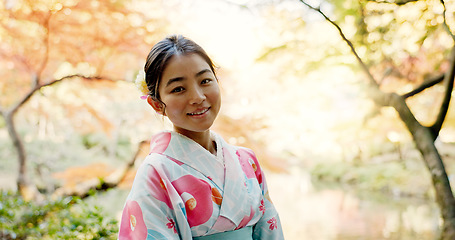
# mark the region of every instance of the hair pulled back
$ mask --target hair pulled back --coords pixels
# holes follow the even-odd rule
[[[197,54],[205,60],[214,74],[215,74],[215,67],[212,61],[202,47],[201,47],[193,41],[180,35],[171,35],[160,41],[153,46],[147,57],[146,65],[144,66],[145,78],[149,94],[154,100],[164,104],[161,100],[159,93],[159,85],[164,71],[171,58],[175,55],[180,55]]]

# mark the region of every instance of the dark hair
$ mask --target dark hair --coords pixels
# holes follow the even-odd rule
[[[193,41],[180,35],[171,35],[162,40],[154,45],[147,57],[147,60],[144,68],[146,84],[149,91],[149,95],[155,100],[163,104],[159,95],[159,85],[164,71],[171,58],[175,55],[199,54],[207,63],[216,77],[215,71],[215,67],[212,61],[205,51],[197,44]]]

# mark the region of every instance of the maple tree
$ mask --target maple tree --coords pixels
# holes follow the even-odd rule
[[[17,129],[15,118],[18,112],[33,96],[44,88],[66,80],[77,79],[100,82],[125,80],[127,76],[127,71],[137,69],[138,61],[143,59],[154,39],[154,34],[162,29],[164,20],[148,17],[152,14],[146,14],[136,9],[141,9],[137,4],[145,4],[152,9],[153,1],[146,2],[122,1],[58,1],[42,0],[38,1],[26,0],[4,1],[0,6],[0,75],[0,113],[3,118],[10,137],[17,152],[19,164],[17,187],[25,199],[38,199],[40,195],[35,185],[30,182],[27,176],[27,154],[26,147]]]
[[[377,71],[374,71],[374,67],[368,66],[364,60],[358,53],[353,42],[344,33],[342,27],[322,11],[320,7],[315,7],[303,0],[299,0],[306,6],[316,11],[335,27],[341,37],[349,47],[366,76],[366,81],[368,84],[368,96],[380,107],[393,107],[411,134],[416,147],[419,150],[431,176],[435,192],[436,201],[441,211],[442,218],[444,221],[442,228],[441,239],[455,239],[455,201],[446,170],[440,154],[434,143],[440,132],[448,111],[453,89],[453,84],[455,76],[455,38],[446,19],[446,7],[443,0],[439,2],[444,7],[443,15],[444,21],[440,24],[452,40],[452,46],[447,49],[441,50],[449,52],[441,60],[440,66],[445,62],[448,67],[443,69],[442,73],[435,74],[431,77],[426,77],[421,73],[420,79],[422,79],[421,84],[416,87],[412,90],[404,93],[399,93],[386,88],[381,85],[380,76]],[[439,83],[443,83],[444,87],[444,91],[443,98],[438,109],[438,114],[432,123],[428,125],[422,124],[415,116],[408,104],[407,100],[413,96]],[[381,31],[380,27],[385,27],[381,25],[376,30],[372,27],[368,28],[366,19],[369,11],[374,16],[388,13],[386,10],[377,10],[377,8],[366,8],[368,0],[363,5],[360,2],[361,22],[358,27],[358,35],[368,36],[369,33],[376,31]],[[381,2],[369,1],[373,4],[386,4],[397,13],[399,7],[412,3],[419,2],[414,0],[409,1],[391,1]],[[381,56],[384,58],[374,61],[370,61],[371,65],[381,66],[387,64],[393,68],[391,71],[400,72],[404,71],[393,65],[387,57]],[[400,74],[399,78],[394,80],[402,78],[409,81],[415,81],[415,73],[419,74],[422,70],[411,66],[413,70],[406,72],[409,74]],[[423,39],[431,39],[432,35],[438,37],[442,34],[434,29],[430,31],[426,31]],[[373,44],[380,49],[383,45],[370,41],[370,43],[364,41],[363,45],[372,47]],[[385,35],[389,31],[397,30],[390,27],[391,23],[388,23],[389,29],[383,29],[381,34]],[[425,23],[427,28],[431,28],[435,24],[430,22]],[[420,41],[420,48],[423,49],[423,41]],[[429,8],[422,9],[422,14]],[[435,45],[434,49],[438,49],[438,45]],[[363,44],[359,40],[358,45]]]

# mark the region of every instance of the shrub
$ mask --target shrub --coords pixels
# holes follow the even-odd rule
[[[90,206],[79,198],[69,197],[57,200],[47,200],[41,203],[31,202],[24,201],[21,196],[9,191],[2,191],[0,195],[0,221],[1,225],[0,239],[68,239],[117,239],[118,226],[117,221],[113,219],[109,219],[102,215],[101,208],[97,206]]]

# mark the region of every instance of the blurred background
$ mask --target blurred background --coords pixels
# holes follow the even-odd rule
[[[169,121],[155,113],[141,97],[134,80],[153,44],[170,34],[181,34],[199,43],[216,62],[222,93],[222,109],[213,129],[231,143],[251,148],[256,152],[265,171],[272,198],[280,214],[286,239],[340,240],[357,239],[434,239],[438,236],[441,222],[440,211],[436,204],[430,174],[405,125],[392,107],[377,107],[370,98],[365,75],[352,52],[335,27],[320,14],[296,0],[84,0],[3,0],[0,4],[0,155],[0,171],[2,239],[116,239],[121,211],[137,166],[148,152],[148,139],[157,131],[170,128]],[[385,92],[406,93],[451,68],[448,56],[454,41],[448,30],[455,29],[453,1],[422,0],[378,1],[312,0],[305,2],[319,8],[340,26]],[[406,100],[416,119],[424,125],[432,123],[440,109],[445,89],[441,83]],[[451,180],[455,171],[453,163],[455,155],[455,116],[451,105],[435,144]]]

